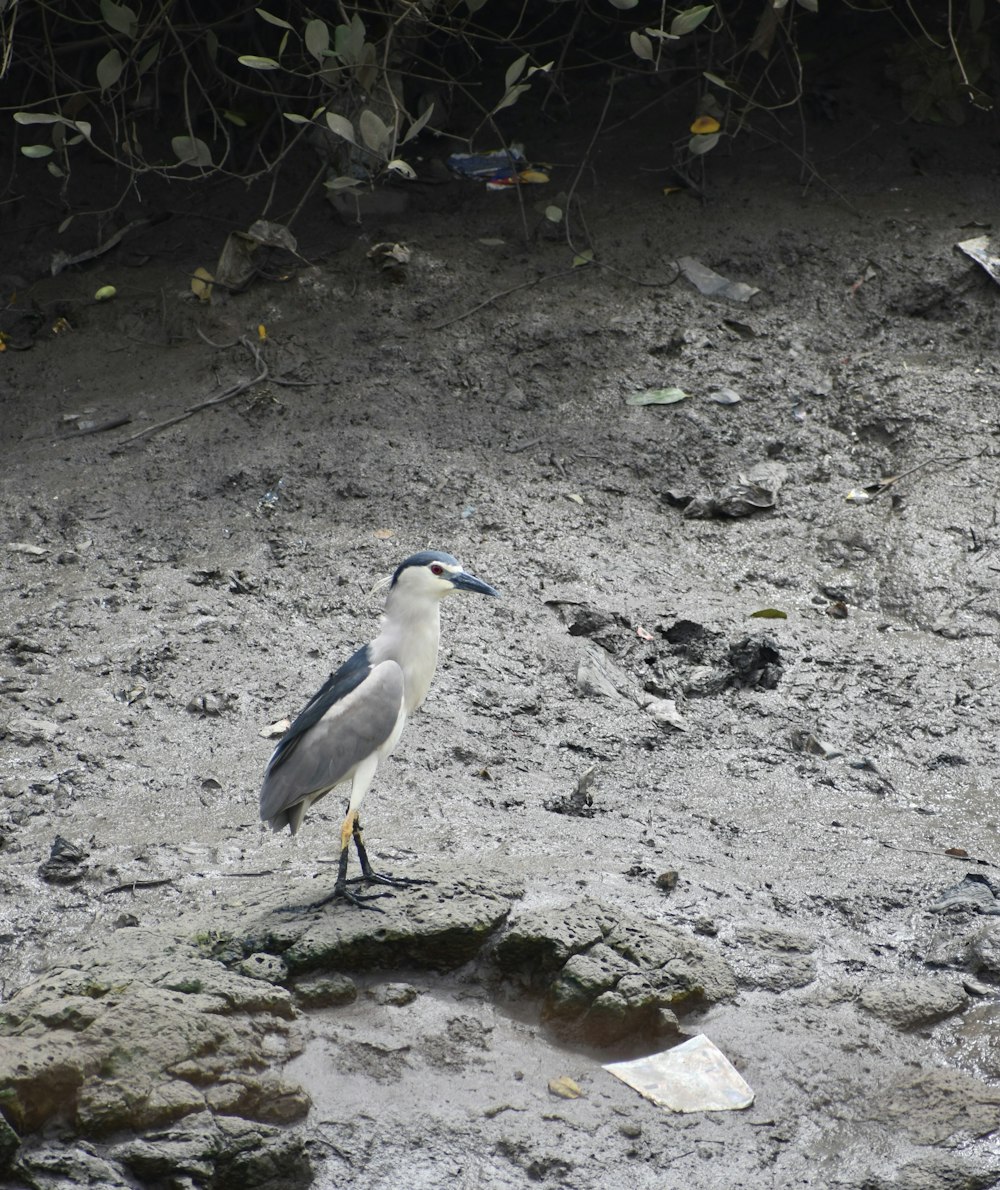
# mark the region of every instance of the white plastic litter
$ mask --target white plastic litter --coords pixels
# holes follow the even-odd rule
[[[608,1064],[604,1068],[651,1101],[674,1112],[739,1110],[751,1106],[755,1093],[721,1051],[704,1035],[699,1034],[672,1049],[635,1060]]]

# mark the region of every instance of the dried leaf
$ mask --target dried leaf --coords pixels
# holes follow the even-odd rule
[[[564,1075],[550,1080],[548,1084],[548,1090],[554,1096],[566,1099],[575,1099],[583,1097],[583,1091],[575,1081],[568,1076]]]
[[[213,275],[202,267],[198,267],[193,273],[190,284],[191,291],[199,301],[206,303],[211,300]]]
[[[749,618],[770,619],[788,619],[787,613],[781,610],[773,608],[764,608],[751,613]]]
[[[660,405],[677,403],[688,398],[689,394],[677,387],[669,387],[667,388],[657,389],[631,394],[626,399],[626,403],[633,406]]]

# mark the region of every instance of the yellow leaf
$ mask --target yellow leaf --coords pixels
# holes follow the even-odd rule
[[[200,302],[208,303],[211,299],[213,277],[205,268],[201,267],[194,270],[190,284],[191,291]]]
[[[527,169],[520,172],[518,176],[521,182],[526,183],[546,183],[550,180],[548,175],[541,171],[532,169]]]
[[[577,1083],[567,1075],[549,1080],[548,1089],[551,1094],[558,1097],[568,1099],[575,1099],[583,1096],[583,1092]]]
[[[677,186],[665,186],[662,191],[664,195],[668,196],[672,194],[682,192],[684,188]]]
[[[695,119],[690,128],[690,132],[694,134],[709,134],[718,132],[721,126],[718,120],[711,116],[703,115]]]
[[[268,336],[266,326],[263,324],[258,324],[257,330],[259,342],[266,342]]]

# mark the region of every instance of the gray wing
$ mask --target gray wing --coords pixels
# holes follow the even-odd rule
[[[357,765],[388,741],[396,726],[403,700],[403,674],[396,661],[385,661],[373,667],[365,679],[344,697],[331,705],[319,719],[298,736],[294,748],[284,752],[277,749],[265,776],[260,797],[260,816],[276,829],[293,822],[290,810],[304,800],[314,800],[351,776]]]

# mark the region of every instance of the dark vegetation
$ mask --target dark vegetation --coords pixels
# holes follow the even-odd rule
[[[989,117],[998,82],[990,51],[1000,8],[987,0],[734,0],[678,8],[650,0],[420,0],[343,0],[335,4],[266,0],[261,6],[175,0],[0,1],[0,144],[6,144],[0,202],[35,194],[64,220],[76,214],[114,212],[156,178],[200,186],[228,178],[259,184],[258,214],[288,224],[299,209],[271,211],[282,170],[297,163],[315,188],[351,189],[412,180],[419,168],[414,151],[426,136],[454,137],[454,146],[477,149],[515,142],[526,124],[540,120],[592,119],[596,133],[660,104],[679,177],[712,166],[706,155],[741,137],[763,137],[786,145],[801,159],[801,120],[838,117],[856,79],[874,70],[887,82],[895,107],[890,120],[956,124]],[[93,187],[76,182],[95,161],[105,167],[99,211],[92,200]]]

